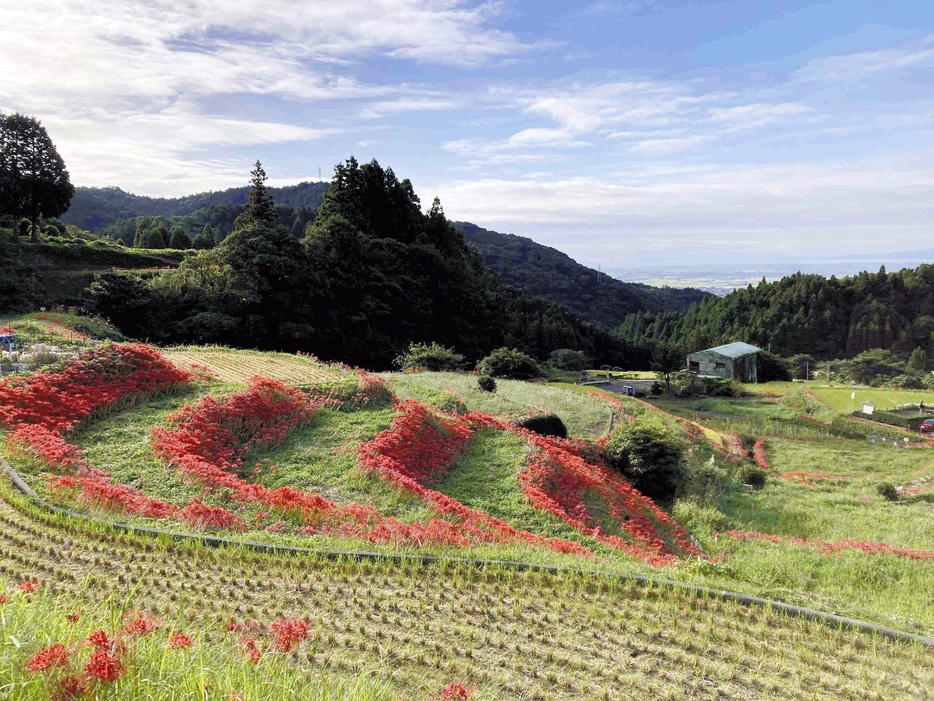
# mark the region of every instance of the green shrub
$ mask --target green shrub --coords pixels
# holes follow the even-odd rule
[[[749,485],[756,489],[761,489],[766,485],[767,479],[767,472],[755,465],[746,464],[741,467],[738,476],[739,480],[743,484]]]
[[[529,379],[542,376],[542,372],[535,360],[529,356],[517,350],[504,347],[496,350],[478,363],[477,368],[482,375],[487,375],[498,378],[515,379]]]
[[[411,343],[407,351],[395,359],[394,364],[402,370],[423,368],[433,372],[458,370],[463,368],[464,362],[464,356],[456,353],[452,349],[446,348],[437,343],[433,342],[431,344],[419,343]]]
[[[478,379],[477,385],[479,390],[487,392],[496,392],[496,380],[488,375],[481,375]]]
[[[548,364],[557,369],[562,370],[579,371],[587,369],[589,362],[587,356],[583,352],[566,348],[553,350],[549,357]]]
[[[887,412],[879,411],[874,411],[871,415],[858,411],[854,411],[852,416],[872,422],[894,426],[908,430],[916,430],[918,425],[925,417],[921,416],[909,417]]]
[[[541,435],[565,438],[568,436],[567,429],[561,418],[551,412],[550,414],[538,414],[520,418],[513,422],[515,425]]]
[[[669,431],[650,423],[641,422],[633,424],[625,424],[613,433],[604,449],[604,458],[608,466],[626,476],[636,489],[653,500],[667,502],[675,498],[682,486],[684,475],[682,450],[677,438]]]
[[[877,485],[876,489],[878,494],[885,499],[889,501],[897,501],[899,497],[898,491],[895,485],[889,482],[885,482]]]

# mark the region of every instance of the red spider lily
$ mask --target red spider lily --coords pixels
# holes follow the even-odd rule
[[[212,507],[203,503],[200,499],[194,498],[178,515],[181,520],[190,525],[202,530],[214,529],[244,531],[248,530],[246,523],[234,513],[222,507]]]
[[[176,633],[170,637],[167,643],[167,647],[170,649],[186,649],[192,647],[194,644],[192,638],[182,633]]]
[[[99,650],[107,650],[112,647],[112,643],[104,630],[98,630],[89,635],[86,642]]]
[[[85,667],[85,676],[89,679],[98,679],[103,682],[112,682],[116,681],[122,677],[126,670],[125,666],[117,657],[106,651],[98,650],[91,654],[90,658]]]
[[[24,453],[42,462],[48,467],[60,472],[70,468],[77,468],[83,465],[82,452],[78,447],[68,443],[57,433],[43,426],[35,424],[21,424],[7,439],[8,445],[13,451]]]
[[[778,536],[757,532],[730,530],[727,534],[735,540],[762,540],[774,543],[785,543],[790,545],[811,547],[821,553],[827,554],[844,550],[854,549],[862,551],[868,554],[890,554],[909,559],[923,561],[934,561],[934,551],[917,550],[897,547],[883,543],[845,539],[837,541],[829,541],[818,539],[805,539],[786,536]]]
[[[0,605],[8,603],[9,599],[9,597],[4,593],[0,592]]]
[[[70,655],[68,650],[62,643],[56,643],[43,649],[34,655],[26,664],[26,669],[31,672],[37,672],[46,671],[55,667],[67,667]]]
[[[143,636],[152,632],[160,626],[161,622],[157,620],[135,612],[128,612],[126,617],[132,617],[132,620],[124,626],[123,632],[128,635]]]
[[[78,622],[82,618],[82,614],[79,610],[71,614],[67,614],[65,617],[68,622],[73,624]]]
[[[458,699],[468,699],[473,692],[473,689],[469,689],[457,683],[451,682],[446,685],[441,691],[439,698],[438,696],[439,701],[454,701]]]
[[[681,556],[701,556],[702,552],[694,545],[686,531],[649,499],[642,495],[622,476],[606,468],[598,455],[586,442],[539,435],[493,417],[478,413],[470,413],[465,418],[476,425],[508,431],[526,439],[533,449],[527,461],[527,468],[519,474],[519,482],[532,507],[554,515],[578,530],[614,548],[658,566],[673,564]],[[586,506],[586,499],[597,499],[605,506],[609,516],[598,522]]]
[[[273,649],[282,652],[289,652],[308,637],[308,629],[307,625],[304,621],[297,619],[281,619],[273,622],[270,626],[270,634],[275,636],[273,643]]]
[[[59,681],[56,692],[53,696],[53,701],[69,701],[80,698],[84,693],[86,689],[86,684],[80,679],[70,674]]]
[[[762,470],[769,470],[770,466],[766,458],[765,447],[765,438],[758,438],[753,445],[753,452],[756,463]]]
[[[18,589],[23,593],[28,595],[34,593],[38,590],[38,585],[29,581],[25,580],[18,583]]]
[[[49,481],[49,487],[54,491],[77,490],[80,500],[88,504],[121,511],[128,514],[154,518],[168,518],[179,509],[175,505],[146,496],[141,490],[125,485],[112,482],[110,476],[104,471],[84,467],[79,470],[77,476],[63,476],[54,478]]]
[[[61,432],[71,431],[96,411],[129,397],[153,394],[187,384],[191,378],[191,374],[174,366],[153,349],[142,344],[109,344],[90,350],[58,372],[39,372],[26,377],[13,377],[0,381],[0,424],[15,428],[22,424],[35,424]]]
[[[255,637],[251,636],[242,636],[239,641],[239,644],[244,648],[244,652],[253,664],[258,664],[262,654],[258,646],[257,646]]]

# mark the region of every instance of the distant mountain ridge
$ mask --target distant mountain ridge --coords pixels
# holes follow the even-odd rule
[[[244,205],[249,192],[249,186],[220,191],[206,192],[178,198],[157,198],[135,195],[117,187],[99,188],[77,187],[70,208],[60,219],[65,223],[77,226],[95,233],[100,233],[104,227],[112,225],[119,220],[140,216],[168,218],[174,216],[189,215],[199,210],[216,206],[226,207]],[[269,188],[275,202],[296,209],[302,206],[312,211],[321,205],[329,184],[325,182],[304,182],[295,185]]]
[[[649,310],[664,311],[684,311],[693,304],[713,295],[698,289],[692,288],[679,289],[624,282],[580,264],[559,250],[537,243],[529,238],[487,230],[467,222],[455,222],[455,226],[463,233],[466,240],[477,245],[487,266],[529,294],[563,305],[578,316],[610,329],[618,327],[630,313]]]

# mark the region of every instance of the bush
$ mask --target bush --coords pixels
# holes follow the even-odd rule
[[[567,429],[561,418],[554,414],[538,414],[517,419],[513,423],[517,426],[541,435],[566,438],[568,435]]]
[[[487,375],[483,375],[478,378],[477,386],[479,390],[487,392],[496,392],[496,382],[494,378]]]
[[[589,362],[588,358],[583,352],[571,349],[561,348],[553,351],[550,355],[548,362],[553,368],[561,370],[578,371],[587,369]]]
[[[478,363],[477,370],[483,375],[499,378],[514,379],[529,379],[543,376],[542,372],[535,360],[529,356],[517,350],[504,347],[496,350]]]
[[[742,466],[738,475],[741,483],[751,486],[756,489],[761,489],[766,485],[767,479],[767,472],[757,466],[747,464]]]
[[[402,370],[409,369],[423,368],[433,372],[458,370],[463,368],[464,356],[456,353],[452,349],[446,348],[432,341],[432,344],[418,343],[411,343],[407,351],[395,359],[394,364]]]
[[[608,466],[626,476],[636,489],[653,500],[667,502],[676,497],[683,483],[683,453],[677,438],[659,426],[646,423],[624,424],[613,433],[604,449],[604,458]]]
[[[877,492],[880,496],[889,501],[897,501],[899,497],[897,488],[892,483],[886,482],[877,485]]]

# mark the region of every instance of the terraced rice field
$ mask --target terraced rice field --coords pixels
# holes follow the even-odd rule
[[[207,367],[221,382],[237,384],[246,384],[251,377],[259,375],[297,385],[326,383],[340,380],[343,376],[340,371],[309,357],[289,354],[218,348],[180,348],[163,351],[163,355],[188,371],[201,366]]]
[[[224,639],[228,622],[293,617],[311,618],[311,635],[288,655],[295,674],[314,678],[324,674],[389,680],[394,698],[425,698],[454,678],[477,688],[473,699],[589,699],[608,698],[723,699],[865,699],[930,698],[934,687],[934,657],[929,649],[838,630],[778,613],[592,575],[520,572],[492,567],[481,569],[454,564],[425,566],[416,563],[332,561],[312,556],[275,556],[232,548],[214,549],[126,535],[64,516],[39,511],[4,487],[0,504],[0,573],[7,582],[36,581],[53,593],[95,599],[112,598],[179,622],[216,642]]]

